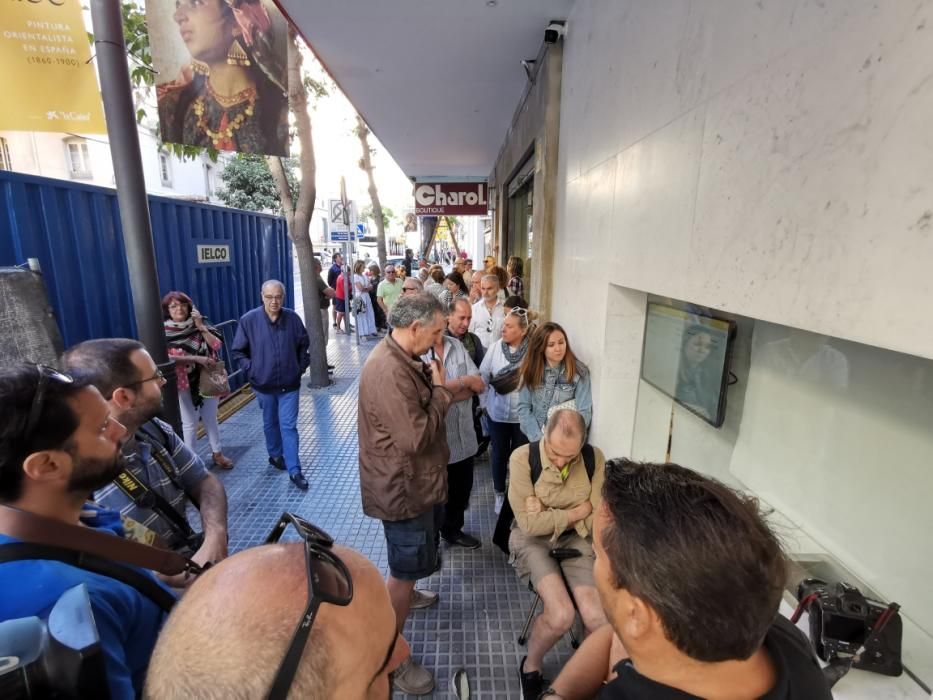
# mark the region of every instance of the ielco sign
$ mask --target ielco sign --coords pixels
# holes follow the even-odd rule
[[[230,249],[230,245],[224,244],[210,243],[212,244],[196,244],[196,261],[198,265],[207,264],[231,264],[232,261]]]
[[[443,182],[441,183],[418,183],[415,188],[415,214],[420,215],[486,215],[489,209],[487,198],[487,182],[467,182],[461,183]]]

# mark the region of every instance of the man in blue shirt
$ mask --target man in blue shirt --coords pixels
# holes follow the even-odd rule
[[[244,372],[256,395],[263,413],[264,432],[270,464],[281,470],[287,469],[292,483],[301,490],[308,490],[308,482],[302,474],[298,451],[299,442],[297,428],[298,403],[300,379],[310,364],[308,333],[301,319],[294,311],[284,308],[285,288],[279,280],[268,280],[262,285],[261,293],[263,305],[246,313],[239,321],[236,336],[231,347],[232,355]]]
[[[89,493],[112,480],[124,467],[119,445],[126,433],[124,426],[111,418],[108,404],[94,387],[39,365],[22,365],[0,370],[0,405],[4,406],[0,427],[0,504],[73,525],[81,523],[121,535],[119,515],[86,505]],[[148,662],[166,614],[153,601],[125,583],[63,563],[49,560],[20,560],[0,564],[0,621],[31,616],[44,617],[66,589],[86,583],[104,655],[111,695],[114,699],[133,698],[141,694]],[[0,545],[17,540],[0,533]]]

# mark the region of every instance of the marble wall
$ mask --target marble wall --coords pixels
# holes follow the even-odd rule
[[[577,0],[569,19],[564,48],[552,317],[566,326],[575,350],[594,369],[594,441],[610,454],[664,455],[671,404],[655,401],[639,383],[645,303],[649,292],[759,320],[875,347],[863,371],[882,370],[889,350],[933,359],[933,324],[927,321],[933,285],[933,129],[933,0],[876,3],[865,0],[762,0],[745,3],[703,3],[686,0]],[[771,482],[761,441],[740,439],[763,429],[761,413],[730,407],[731,435],[682,420],[674,441],[676,458],[785,503],[795,503],[786,481]],[[868,571],[882,591],[915,590],[917,583],[892,579],[921,573],[907,564],[923,540],[894,541],[899,567],[888,570],[882,556],[861,546],[855,533],[834,532],[823,543],[855,570]],[[814,504],[803,500],[792,515],[803,536],[825,536],[828,526]],[[892,499],[863,478],[846,490],[839,507],[855,509],[872,499]],[[930,510],[912,506],[902,511],[898,532],[929,532]],[[862,439],[887,439],[896,410],[859,425]],[[910,468],[902,476],[925,494],[932,479],[929,470]],[[743,445],[741,467],[731,462],[735,444]],[[799,460],[789,476],[805,477],[805,461]],[[929,636],[932,608],[919,615]]]

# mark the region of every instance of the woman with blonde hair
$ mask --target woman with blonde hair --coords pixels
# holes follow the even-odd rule
[[[517,408],[521,429],[527,439],[532,442],[540,440],[550,412],[559,408],[572,408],[582,415],[588,430],[592,417],[592,400],[589,370],[572,352],[564,330],[558,323],[548,322],[543,324],[533,333],[520,372],[520,387]]]
[[[520,429],[517,409],[519,376],[520,367],[528,348],[528,334],[530,325],[527,310],[517,306],[507,314],[502,322],[501,339],[493,343],[485,355],[480,368],[480,373],[487,386],[483,402],[488,418],[487,422],[491,440],[491,465],[493,474],[495,495],[495,513],[499,512],[504,502],[509,459],[514,449],[528,442]]]

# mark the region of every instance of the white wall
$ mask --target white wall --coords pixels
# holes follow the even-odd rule
[[[675,409],[673,458],[762,494],[800,529],[800,541],[823,547],[904,607],[908,662],[933,682],[933,598],[927,594],[933,550],[930,546],[933,448],[922,421],[904,414],[883,378],[900,355],[879,348],[933,358],[933,324],[927,321],[933,289],[933,130],[933,42],[933,1],[876,3],[865,0],[762,0],[756,3],[699,3],[686,0],[578,0],[570,16],[564,54],[553,316],[567,327],[575,350],[594,368],[596,411],[593,440],[610,454],[664,457],[672,404],[638,381],[646,292],[667,296],[754,319],[755,332],[777,324],[875,346],[861,354],[858,390],[813,398],[789,370],[769,375],[766,391],[785,400],[762,411],[765,364],[751,359],[746,396],[730,408],[726,426],[720,432]],[[811,497],[795,498],[795,487],[844,475],[853,477],[830,506]],[[887,516],[871,520],[877,538],[868,540],[839,513],[861,512],[873,502]],[[830,433],[811,430],[829,411],[842,422]],[[785,440],[780,465],[764,436]],[[933,389],[922,384],[915,408],[922,411]],[[878,488],[885,473],[901,482],[896,491]],[[754,346],[750,328],[743,341],[747,359]],[[783,409],[788,414],[775,435],[774,421]]]

